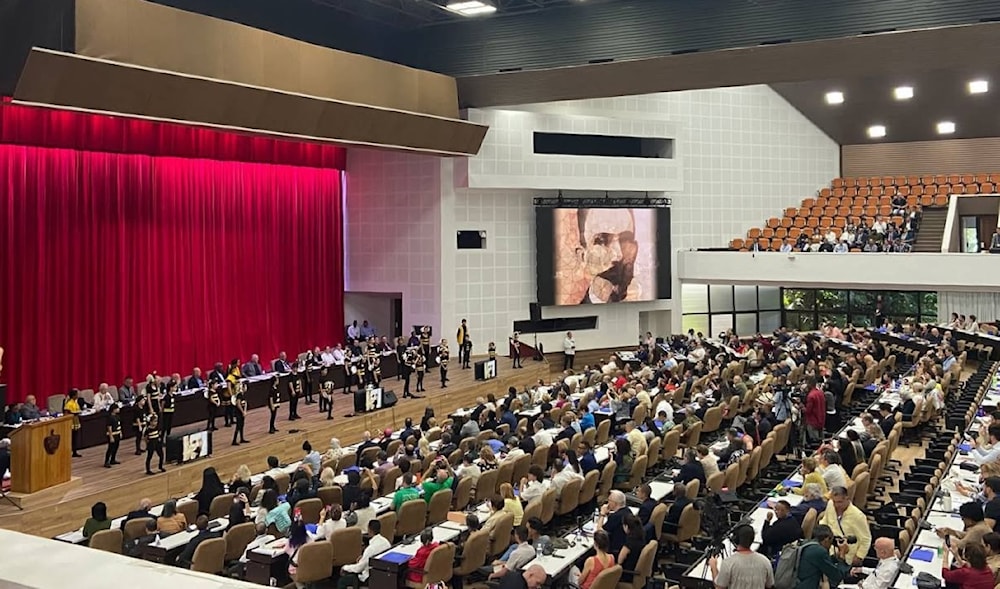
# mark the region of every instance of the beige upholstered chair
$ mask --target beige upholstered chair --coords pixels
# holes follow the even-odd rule
[[[225,564],[225,557],[227,550],[226,540],[222,538],[212,538],[201,542],[195,550],[192,559],[191,571],[195,571],[212,574],[218,574],[223,571]]]

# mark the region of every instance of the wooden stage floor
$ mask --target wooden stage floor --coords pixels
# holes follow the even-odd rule
[[[267,434],[269,414],[266,408],[252,410],[248,416],[244,431],[249,444],[231,446],[233,429],[221,427],[222,418],[217,419],[218,431],[213,434],[213,456],[184,466],[166,465],[167,472],[149,476],[144,474],[145,454],[136,457],[132,440],[123,441],[117,457],[122,464],[109,469],[103,468],[104,446],[82,450],[83,457],[73,460],[73,477],[79,479],[64,492],[48,500],[26,503],[25,511],[20,512],[8,504],[0,503],[0,527],[48,537],[78,528],[89,515],[91,505],[98,501],[106,502],[110,516],[118,516],[132,510],[140,498],[147,497],[156,503],[196,491],[200,486],[202,469],[214,465],[225,483],[240,464],[247,464],[254,473],[266,471],[266,456],[275,455],[284,463],[300,459],[302,443],[307,440],[319,451],[325,451],[331,437],[338,437],[344,446],[359,441],[366,430],[374,432],[390,427],[399,430],[407,416],[418,422],[427,406],[433,407],[439,422],[455,409],[473,404],[476,398],[491,393],[501,397],[509,386],[524,387],[550,375],[548,362],[525,361],[523,370],[510,369],[510,360],[500,357],[498,378],[484,382],[475,382],[472,369],[463,370],[453,361],[447,388],[441,388],[437,368],[425,377],[426,391],[421,399],[402,399],[402,381],[388,379],[382,383],[384,388],[394,391],[400,399],[396,407],[347,418],[343,416],[353,408],[352,396],[335,393],[333,419],[329,421],[318,411],[318,404],[299,404],[300,421],[288,421],[287,402],[279,409],[276,434]],[[189,430],[194,426],[185,426],[177,431]]]

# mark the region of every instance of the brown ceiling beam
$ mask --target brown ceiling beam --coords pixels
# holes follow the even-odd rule
[[[964,67],[989,66],[1000,51],[1000,23],[981,24],[883,33],[836,39],[750,47],[560,68],[511,72],[462,77],[457,79],[460,107],[484,107],[634,95],[686,90],[878,75],[902,71],[922,71],[944,69],[960,64]]]

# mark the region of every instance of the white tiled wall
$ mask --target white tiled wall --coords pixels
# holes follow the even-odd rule
[[[353,149],[348,153],[347,196],[347,230],[345,291],[403,293],[403,328],[405,334],[414,325],[432,324],[437,334],[441,319],[440,288],[442,277],[440,228],[441,224],[441,187],[440,160],[436,157],[367,150]]]
[[[839,174],[839,147],[766,85],[526,106],[506,109],[493,119],[503,125],[505,146],[492,144],[492,129],[480,155],[469,160],[437,160],[437,166],[428,165],[430,158],[382,153],[353,153],[349,159],[348,223],[361,222],[362,228],[349,228],[348,234],[359,239],[363,249],[350,248],[348,287],[353,290],[404,292],[404,324],[427,320],[451,336],[461,318],[468,318],[477,354],[493,339],[502,351],[513,321],[528,318],[528,304],[535,300],[534,231],[532,197],[556,194],[534,182],[526,184],[524,168],[515,169],[511,146],[530,135],[529,127],[511,123],[517,111],[556,116],[561,121],[579,117],[627,120],[629,129],[673,130],[681,186],[669,178],[650,188],[650,195],[672,197],[672,248],[720,247],[789,206],[794,206]],[[668,312],[675,331],[680,329],[680,286],[675,279],[673,300],[603,306],[545,308],[543,317],[598,314],[599,330],[576,334],[579,348],[632,345],[644,326],[662,326]],[[456,250],[456,230],[487,230],[486,250]],[[616,184],[611,169],[595,171],[604,185],[599,190],[630,190],[629,177]],[[490,179],[491,188],[467,188],[470,174]],[[559,349],[561,334],[539,337],[548,350]],[[355,268],[363,260],[383,266],[374,270]]]
[[[460,185],[476,188],[495,188],[607,190],[682,190],[682,159],[675,153],[673,158],[622,158],[534,154],[534,131],[562,133],[673,139],[677,136],[677,125],[666,119],[634,119],[564,113],[554,109],[531,112],[523,110],[471,109],[466,113],[469,120],[490,126],[479,155],[458,161],[460,179]]]

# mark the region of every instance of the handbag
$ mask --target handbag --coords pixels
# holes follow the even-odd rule
[[[347,527],[354,526],[358,524],[359,519],[357,514],[353,509],[344,515],[344,520]]]
[[[916,585],[918,589],[939,589],[943,586],[941,580],[932,574],[925,572],[920,572],[916,578]]]

